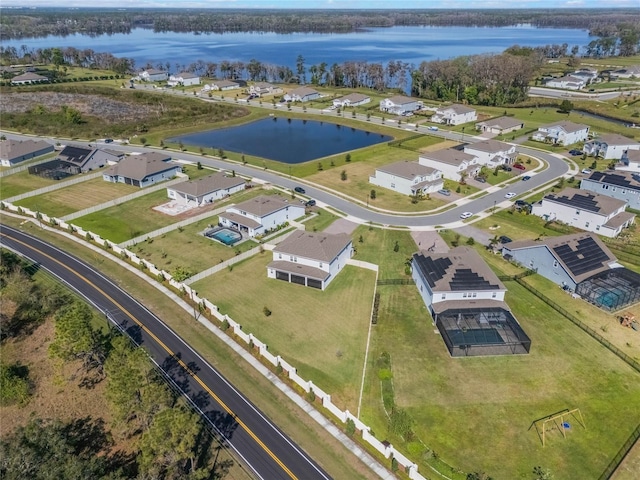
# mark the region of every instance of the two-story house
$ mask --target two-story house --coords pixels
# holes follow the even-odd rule
[[[353,254],[353,246],[351,238],[346,234],[332,234],[316,232],[295,231],[273,249],[273,261],[267,265],[267,277],[323,290],[327,287],[344,267]]]
[[[580,184],[580,189],[603,195],[626,202],[629,207],[636,210],[640,210],[640,174],[622,171],[593,171],[588,178],[583,178]]]
[[[506,288],[475,250],[465,247],[457,247],[446,253],[432,253],[420,252],[413,255],[411,262],[412,277],[421,297],[452,356],[493,355],[528,353],[531,343],[513,315],[505,301]]]
[[[431,118],[431,122],[454,126],[477,120],[477,114],[476,110],[465,105],[457,104],[438,108],[435,113]]]
[[[464,152],[471,155],[475,156],[479,164],[492,168],[504,164],[509,165],[514,163],[517,157],[515,145],[511,145],[497,140],[489,139],[464,145]]]
[[[291,221],[301,217],[305,215],[305,209],[302,204],[295,202],[290,203],[287,199],[279,195],[262,195],[230,207],[224,212],[219,215],[219,221],[220,225],[238,230],[245,233],[251,237],[262,235]]]
[[[626,137],[618,134],[604,134],[586,143],[582,150],[588,155],[596,157],[600,157],[606,160],[621,160],[628,150],[640,150],[640,143],[631,138]]]
[[[259,96],[271,94],[277,94],[282,93],[282,88],[267,82],[258,82],[249,86],[248,94],[255,95]]]
[[[569,121],[563,121],[539,127],[537,131],[532,136],[532,140],[566,146],[587,140],[589,132],[589,126],[581,124],[577,124]]]
[[[369,183],[406,195],[411,195],[426,194],[438,191],[443,188],[443,181],[442,172],[430,167],[422,165],[416,161],[405,161],[407,160],[386,165],[376,168],[374,175],[369,178]]]
[[[139,73],[139,78],[143,81],[153,82],[164,81],[168,80],[169,74],[165,71],[155,69],[147,69]]]
[[[616,170],[627,171],[640,174],[640,150],[627,150],[623,155],[622,160],[615,166]]]
[[[548,221],[559,221],[568,225],[609,237],[616,237],[625,228],[631,225],[634,221],[635,215],[625,211],[628,202],[606,196],[571,188],[566,188],[561,192],[548,194],[539,202],[532,205],[532,214],[539,216]]]
[[[419,160],[419,164],[441,171],[444,178],[455,181],[460,181],[465,177],[477,175],[480,171],[481,167],[475,155],[469,154],[454,148],[448,148],[429,152],[425,152],[420,155]]]

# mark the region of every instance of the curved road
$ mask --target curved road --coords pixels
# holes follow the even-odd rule
[[[238,163],[182,152],[169,152],[174,158],[195,163],[200,162],[205,165],[220,169],[233,170],[239,175],[254,178],[290,189],[303,184],[306,191],[306,195],[333,207],[351,217],[376,224],[404,227],[425,228],[436,226],[445,226],[458,222],[461,213],[467,211],[476,214],[490,209],[504,201],[506,192],[513,192],[519,195],[533,190],[564,175],[570,170],[566,161],[548,153],[532,148],[517,146],[517,152],[541,159],[547,163],[548,168],[536,173],[531,173],[531,180],[524,182],[515,182],[502,189],[467,202],[463,199],[457,203],[460,205],[441,213],[425,214],[406,214],[381,211],[365,207],[366,198],[359,201],[340,196],[324,189],[295,178],[291,178],[286,175]],[[443,130],[436,132],[427,132],[432,135],[447,139],[472,143],[480,140],[476,137]],[[158,151],[158,149],[139,146],[112,144],[102,145],[128,153],[150,151]],[[7,138],[18,139],[33,138],[28,136],[6,132]],[[75,145],[86,146],[86,143],[56,139],[49,139]],[[427,133],[426,128],[418,133]],[[310,108],[306,113],[313,113]],[[378,117],[371,117],[372,122]]]
[[[324,480],[331,478],[309,456],[298,447],[220,374],[156,316],[113,282],[82,261],[49,244],[7,226],[1,225],[0,244],[27,257],[59,278],[105,314],[114,325],[148,350],[153,359],[191,401],[203,415],[253,471],[257,478],[268,480],[289,480],[293,479]]]

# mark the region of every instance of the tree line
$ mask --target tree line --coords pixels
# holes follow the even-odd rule
[[[228,9],[192,9],[181,11],[174,9],[81,9],[70,11],[66,9],[49,8],[32,11],[24,9],[4,10],[0,22],[0,39],[4,40],[53,35],[65,36],[77,33],[93,35],[129,33],[135,28],[151,28],[159,32],[189,32],[204,33],[259,32],[293,33],[302,32],[335,33],[350,33],[365,28],[401,26],[487,26],[498,27],[524,24],[541,27],[588,29],[594,35],[621,23],[640,24],[640,12],[636,9],[520,9],[462,10],[444,9],[422,10],[294,10],[254,9],[250,10]]]
[[[143,349],[134,347],[128,337],[100,328],[94,313],[88,306],[57,285],[33,281],[34,268],[6,250],[0,250],[0,293],[17,307],[11,316],[1,315],[3,341],[28,334],[48,317],[54,317],[55,333],[47,351],[52,360],[75,363],[79,368],[73,377],[82,387],[89,388],[99,382],[105,381],[106,403],[113,418],[112,425],[105,425],[103,419],[87,417],[65,422],[58,419],[35,418],[0,441],[0,477],[9,480],[16,479],[105,478],[114,480],[129,479],[218,479],[224,477],[231,465],[230,461],[216,462],[213,440],[199,416],[188,408],[184,399],[167,386]],[[5,357],[0,362],[0,404],[28,403],[33,389],[27,366],[12,364]],[[133,453],[126,454],[119,450],[113,451],[114,443],[113,434],[134,444]]]

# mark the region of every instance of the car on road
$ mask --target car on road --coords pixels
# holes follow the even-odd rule
[[[446,189],[441,189],[436,193],[438,193],[445,196],[450,196],[451,194],[450,190]]]
[[[507,236],[503,236],[505,235],[499,237],[499,240],[501,244],[504,244],[512,242],[512,239]]]
[[[516,162],[513,166],[513,168],[515,168],[519,170],[526,170],[526,168],[523,164],[517,163]]]
[[[306,193],[305,189],[299,186],[298,186],[294,188],[294,191],[301,194],[305,194]]]
[[[573,149],[569,151],[569,153],[570,155],[575,156],[582,155],[583,152],[581,150],[575,149]]]
[[[588,175],[592,173],[592,170],[590,169],[585,169],[581,170],[581,173],[587,175]]]
[[[433,131],[437,131],[440,129],[436,126],[430,126],[429,125],[428,130]]]
[[[110,138],[106,138],[104,141],[104,143],[112,143],[113,141],[114,140]]]
[[[506,199],[510,199],[516,196],[516,193],[512,192],[508,192],[510,193],[505,194],[505,197]]]
[[[312,199],[311,199],[305,203],[305,206],[308,207],[312,207],[316,205],[316,200]]]
[[[470,212],[463,212],[460,216],[461,219],[467,219],[474,215]]]
[[[531,176],[527,175],[522,177],[522,181],[527,181],[531,179]]]

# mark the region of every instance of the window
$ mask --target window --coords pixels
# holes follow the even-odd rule
[[[554,260],[553,267],[556,268],[558,267],[558,262]]]
[[[589,222],[586,222],[585,227],[586,228],[590,227],[589,226]]]
[[[292,256],[290,256],[290,261],[293,261],[294,257]]]
[[[323,263],[319,263],[319,268],[323,268]]]
[[[476,298],[477,294],[476,292],[473,292],[472,297],[475,298]]]
[[[442,300],[446,299],[446,294],[442,294],[441,297]]]
[[[391,188],[395,188],[395,184],[393,183],[391,183]]]
[[[280,252],[278,255],[279,260],[280,259],[282,259],[282,255]]]
[[[495,292],[492,293],[492,298],[496,298],[497,297],[497,293]]]
[[[580,211],[578,210],[576,210],[575,214],[578,215],[580,214]]]
[[[467,298],[467,293],[465,293],[467,292],[463,293],[463,298]]]

